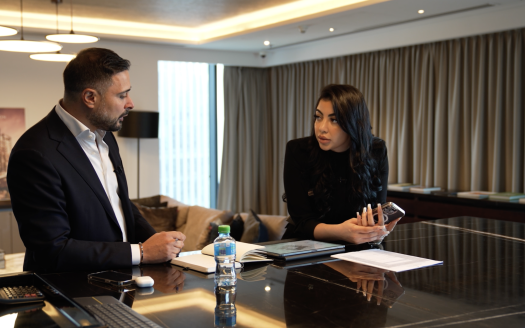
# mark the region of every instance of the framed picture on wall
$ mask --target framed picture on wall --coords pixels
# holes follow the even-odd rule
[[[25,131],[25,108],[0,108],[0,200],[10,199],[6,178],[7,172],[7,168],[10,154],[13,147],[16,142]]]

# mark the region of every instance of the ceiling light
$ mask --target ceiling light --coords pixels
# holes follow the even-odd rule
[[[52,0],[52,2],[55,2],[57,7],[57,34],[51,34],[46,36],[46,39],[53,41],[67,43],[92,43],[96,42],[100,39],[94,36],[78,34],[75,34],[73,30],[73,9],[72,0],[70,1],[71,7],[71,30],[69,34],[62,34],[58,33],[58,4],[62,1],[58,0]]]
[[[264,45],[267,46],[271,45],[270,44],[270,41],[266,40],[265,42],[264,40]]]
[[[53,42],[43,41],[30,41],[21,39],[23,40],[0,40],[0,51],[27,52],[32,52],[36,53],[41,52],[55,52],[61,50],[62,46],[58,44]]]
[[[266,286],[265,289],[265,291],[269,292],[271,289],[271,287],[270,286]]]
[[[422,14],[426,11],[422,10],[418,10],[419,15],[420,14]]]
[[[62,46],[58,44],[53,42],[43,41],[34,41],[24,40],[23,35],[23,2],[24,1],[20,0],[21,12],[20,10],[21,18],[21,40],[0,40],[0,51],[26,52],[55,52],[61,50]]]
[[[17,30],[9,27],[0,26],[0,36],[10,36],[15,35],[19,32]]]
[[[331,32],[334,32],[336,30],[333,28],[329,28],[330,33]]]
[[[100,39],[99,38],[94,36],[77,34],[76,34],[72,32],[69,34],[55,34],[47,35],[46,38],[47,39],[52,41],[68,43],[92,43],[96,42]]]
[[[34,54],[30,55],[30,58],[34,60],[44,61],[59,62],[68,62],[75,58],[77,56],[73,54],[66,54],[56,53],[54,54]]]
[[[30,58],[34,60],[44,61],[57,62],[68,62],[72,60],[72,59],[76,57],[76,55],[72,54],[61,54],[58,50],[56,53],[52,54],[34,54],[30,55]],[[58,14],[58,4],[62,1],[60,0],[52,0],[52,2],[56,3],[56,15],[57,33],[59,36],[58,31],[59,27]]]

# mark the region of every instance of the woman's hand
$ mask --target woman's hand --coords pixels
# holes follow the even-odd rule
[[[334,225],[326,224],[322,223],[317,225],[314,231],[314,238],[317,240],[343,240],[351,243],[358,244],[375,241],[380,239],[382,240],[395,226],[398,220],[392,222],[385,226],[384,223],[382,210],[379,203],[378,215],[379,219],[377,225],[374,221],[370,204],[367,208],[363,208],[363,214],[361,215],[357,212],[357,218],[352,218],[340,224]]]
[[[357,221],[359,225],[366,226],[381,226],[387,232],[384,236],[380,237],[381,239],[389,233],[393,230],[400,218],[395,220],[391,222],[384,226],[384,218],[382,209],[381,204],[377,204],[377,211],[378,221],[379,222],[375,223],[373,217],[373,212],[369,203],[368,208],[363,208],[363,214],[361,215],[357,212]]]
[[[352,218],[338,225],[339,230],[341,239],[355,244],[359,244],[376,240],[387,235],[388,233],[384,228],[384,226],[364,226],[360,224],[357,218]]]
[[[361,215],[357,212],[357,217],[346,221],[342,225],[343,229],[347,231],[345,240],[358,244],[369,242],[384,238],[390,232],[385,229],[382,210],[379,203],[378,208],[378,224],[374,222],[372,209],[370,203],[367,210],[365,206]]]

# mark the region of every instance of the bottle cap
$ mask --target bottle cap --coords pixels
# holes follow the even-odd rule
[[[230,226],[228,225],[220,225],[218,228],[218,232],[221,233],[229,233],[230,231]]]

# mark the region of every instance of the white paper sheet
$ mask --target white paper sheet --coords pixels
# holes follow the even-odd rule
[[[376,249],[369,250],[365,250],[361,251],[344,253],[332,255],[332,257],[344,260],[358,263],[391,271],[398,272],[436,265],[443,264],[443,261],[438,261],[392,252]]]

